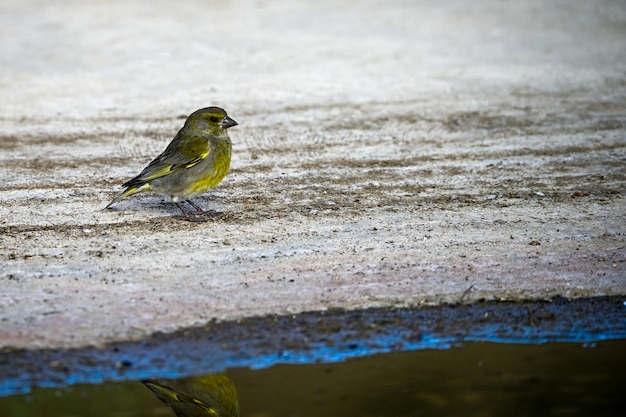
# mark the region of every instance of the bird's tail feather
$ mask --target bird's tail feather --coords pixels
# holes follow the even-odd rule
[[[125,198],[130,195],[144,191],[150,190],[150,184],[144,183],[144,184],[136,186],[126,188],[124,191],[119,194],[104,208],[105,210],[109,208],[114,204]]]

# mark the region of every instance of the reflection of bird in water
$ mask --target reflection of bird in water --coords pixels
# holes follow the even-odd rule
[[[177,417],[199,417],[203,416],[226,417],[239,417],[239,411],[238,398],[235,386],[231,379],[223,374],[211,374],[202,376],[177,379],[159,379],[142,381],[159,399],[173,409]]]

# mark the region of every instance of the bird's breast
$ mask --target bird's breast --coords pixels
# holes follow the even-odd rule
[[[195,178],[186,191],[191,195],[205,192],[218,185],[229,171],[231,155],[230,149],[225,149],[217,148],[214,153],[210,154],[205,160],[190,170],[198,169],[191,176]]]

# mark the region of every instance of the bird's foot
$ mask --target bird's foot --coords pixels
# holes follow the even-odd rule
[[[175,216],[187,221],[194,222],[205,222],[221,213],[213,210],[204,210],[190,200],[185,200],[196,210],[192,212],[186,210],[180,203],[176,202],[174,203],[178,206],[182,213],[182,216]]]

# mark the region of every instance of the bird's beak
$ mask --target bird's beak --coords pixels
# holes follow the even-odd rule
[[[221,124],[221,126],[223,129],[227,129],[230,127],[232,127],[238,125],[238,123],[234,120],[228,116],[226,116],[223,120]]]

